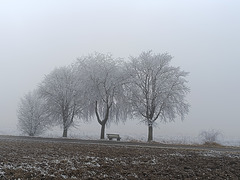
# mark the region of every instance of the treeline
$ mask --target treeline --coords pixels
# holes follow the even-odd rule
[[[142,52],[138,57],[131,57],[126,61],[120,58],[115,58],[110,54],[95,53],[78,58],[73,64],[55,69],[47,75],[45,77],[37,89],[28,93],[21,99],[17,113],[19,121],[18,126],[22,133],[32,136],[39,135],[52,126],[60,125],[63,130],[63,137],[67,137],[69,127],[73,126],[80,119],[87,121],[94,119],[100,124],[101,128],[100,138],[104,140],[106,123],[107,124],[138,117],[139,121],[145,122],[148,127],[148,141],[153,141],[153,125],[156,124],[157,120],[166,122],[173,121],[179,115],[182,119],[188,113],[189,105],[186,100],[186,96],[189,91],[186,79],[187,73],[178,67],[174,67],[169,64],[172,58],[168,53],[160,54],[154,54],[150,51],[146,52]]]

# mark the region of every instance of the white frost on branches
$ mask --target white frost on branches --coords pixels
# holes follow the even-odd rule
[[[149,126],[149,141],[152,141],[153,131],[153,126],[157,120],[165,122],[173,121],[179,116],[183,119],[189,110],[189,105],[186,100],[186,96],[190,91],[188,87],[186,78],[188,73],[182,70],[178,67],[174,67],[169,64],[172,58],[169,54],[154,54],[150,51],[141,53],[138,57],[130,57],[129,61],[124,63],[120,58],[116,59],[110,54],[106,54],[96,53],[81,57],[71,66],[67,66],[56,69],[46,76],[39,87],[38,92],[44,103],[47,108],[47,116],[56,124],[60,124],[63,128],[63,137],[67,137],[68,128],[74,125],[76,117],[87,121],[95,117],[101,126],[101,139],[104,139],[105,131],[105,126],[113,122],[125,121],[127,118],[132,117],[138,118]]]
[[[144,52],[138,57],[131,57],[130,59],[131,61],[127,64],[126,68],[130,78],[130,83],[126,86],[130,94],[129,98],[132,109],[136,116],[142,117],[145,122],[150,126],[154,124],[157,119],[159,119],[162,121],[173,121],[178,114],[182,118],[184,118],[184,115],[188,113],[189,104],[186,102],[185,97],[189,90],[189,89],[186,85],[187,81],[185,79],[188,73],[181,71],[179,67],[173,67],[169,65],[172,58],[169,54],[154,54],[150,51],[148,52]]]
[[[105,125],[112,121],[118,122],[120,118],[124,119],[125,115],[124,100],[123,88],[122,86],[126,79],[123,74],[122,67],[122,61],[119,59],[114,59],[111,54],[104,54],[96,53],[88,56],[85,56],[78,59],[77,64],[79,71],[79,75],[84,81],[83,85],[87,94],[87,98],[86,96],[88,106],[85,110],[85,118],[89,119],[96,115],[98,121],[101,126],[102,124],[102,131],[104,131]]]
[[[51,117],[58,123],[62,125],[64,131],[63,133],[63,137],[66,137],[68,128],[73,125],[75,117],[82,111],[83,107],[82,96],[83,96],[80,85],[79,79],[74,71],[73,67],[62,67],[56,69],[46,76],[44,80],[41,84],[39,88],[39,92],[42,98],[44,98],[46,102],[46,106],[48,107],[48,111]]]
[[[34,136],[42,134],[47,128],[50,122],[48,117],[47,108],[43,99],[40,98],[36,91],[32,91],[34,92],[30,92],[23,97],[20,101],[19,107],[17,112],[18,120],[18,127],[23,134],[26,134],[30,136]]]

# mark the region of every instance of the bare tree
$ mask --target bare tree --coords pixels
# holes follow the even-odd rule
[[[50,123],[47,112],[47,107],[46,109],[45,103],[39,96],[36,91],[32,91],[34,92],[30,92],[27,94],[21,99],[17,113],[18,119],[18,127],[22,133],[27,134],[30,136],[34,136],[42,134],[47,128]]]
[[[125,112],[126,108],[123,106],[124,98],[122,85],[125,79],[122,73],[122,69],[120,68],[121,60],[119,59],[113,59],[112,54],[106,54],[96,53],[88,56],[82,57],[78,59],[77,64],[79,71],[79,75],[86,80],[84,80],[85,84],[84,86],[88,95],[86,96],[88,103],[88,108],[85,109],[85,118],[91,118],[94,116],[96,116],[98,122],[101,126],[101,133],[100,138],[104,140],[105,132],[105,126],[112,121],[118,122],[119,118],[125,119],[124,118],[126,114]]]
[[[222,137],[222,133],[218,130],[217,130],[211,129],[213,130],[202,131],[199,135],[199,136],[205,144],[210,144],[217,143],[217,140],[218,142],[221,135]]]
[[[81,91],[79,80],[76,75],[72,67],[62,67],[54,70],[48,75],[44,79],[39,88],[39,92],[42,98],[44,98],[46,102],[46,106],[48,107],[48,112],[50,116],[54,119],[56,123],[60,124],[63,128],[63,137],[67,137],[67,133],[70,126],[72,126],[74,122],[74,118],[80,113],[84,105],[81,99],[83,95]]]
[[[187,81],[185,79],[188,73],[181,71],[179,67],[173,67],[169,65],[172,58],[169,54],[154,54],[150,51],[148,52],[144,52],[138,57],[130,57],[130,62],[126,64],[126,68],[130,78],[130,82],[125,88],[130,92],[129,101],[132,107],[132,110],[137,117],[141,117],[144,122],[148,125],[148,141],[153,141],[153,126],[157,119],[165,122],[170,121],[174,121],[174,120],[178,114],[183,120],[184,115],[188,113],[189,104],[186,102],[185,97],[189,90],[189,89],[186,85]]]

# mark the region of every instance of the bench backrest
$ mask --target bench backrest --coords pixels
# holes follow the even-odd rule
[[[119,138],[119,134],[107,134],[108,137],[115,138]]]

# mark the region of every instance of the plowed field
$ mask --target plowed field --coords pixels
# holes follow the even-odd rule
[[[206,150],[197,150],[165,148],[143,147],[116,146],[112,145],[84,144],[56,142],[27,141],[20,140],[0,140],[0,179],[12,180],[15,179],[64,179],[240,179],[240,154],[237,152],[222,152]]]

